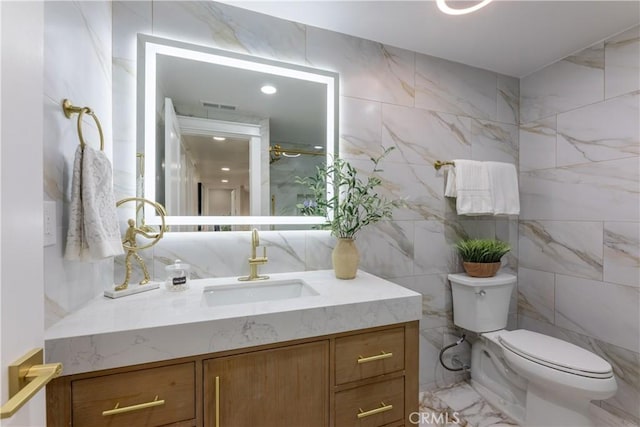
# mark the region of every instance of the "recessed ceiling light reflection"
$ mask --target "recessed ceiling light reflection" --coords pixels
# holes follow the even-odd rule
[[[224,137],[214,136],[213,139],[217,141],[224,141],[227,139]]]
[[[274,86],[270,85],[265,85],[261,87],[261,92],[269,95],[274,94],[278,91],[277,90]]]
[[[324,148],[323,146],[319,145],[315,145],[313,148],[317,150],[320,150]]]
[[[222,166],[221,171],[230,171],[230,168],[228,167],[223,167]]]
[[[226,179],[222,179],[221,182],[223,183],[227,183],[230,182]]]

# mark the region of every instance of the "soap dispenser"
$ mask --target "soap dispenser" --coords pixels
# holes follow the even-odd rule
[[[190,265],[182,262],[181,260],[177,259],[173,264],[165,267],[166,277],[165,285],[167,290],[172,291],[182,291],[188,289],[190,276]]]

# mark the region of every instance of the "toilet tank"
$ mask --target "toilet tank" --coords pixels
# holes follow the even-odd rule
[[[501,273],[493,277],[487,278],[479,278],[471,277],[466,274],[448,274],[452,290],[454,324],[467,330],[479,333],[499,330],[505,328],[507,324],[508,312],[511,295],[516,281],[516,275]]]

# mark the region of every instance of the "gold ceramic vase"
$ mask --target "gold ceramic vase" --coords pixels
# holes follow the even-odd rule
[[[356,245],[354,239],[350,238],[338,238],[337,243],[332,252],[332,262],[336,278],[341,279],[351,279],[355,278],[359,263],[359,253]]]

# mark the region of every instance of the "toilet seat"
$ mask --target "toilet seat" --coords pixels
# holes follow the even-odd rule
[[[607,361],[592,353],[573,344],[549,336],[526,330],[515,330],[513,331],[500,331],[498,339],[501,345],[506,349],[533,362],[570,374],[591,378],[600,379],[611,378],[613,374],[611,366]]]

